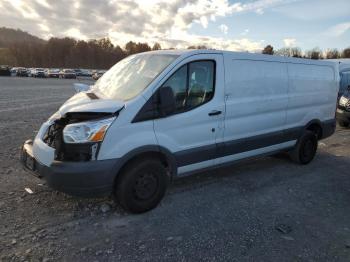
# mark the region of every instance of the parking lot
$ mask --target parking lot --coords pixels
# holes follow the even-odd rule
[[[162,202],[156,209],[141,215],[127,214],[109,198],[95,199],[81,199],[53,191],[40,181],[23,171],[18,161],[20,145],[27,139],[33,137],[40,126],[65,100],[74,94],[72,84],[78,80],[1,77],[0,83],[0,261],[48,261],[53,260],[80,261],[277,261],[350,261],[350,129],[338,128],[333,136],[319,142],[319,151],[314,161],[306,166],[296,165],[283,155],[246,161],[229,167],[200,174],[175,181]],[[28,193],[24,188],[30,188],[34,193]]]

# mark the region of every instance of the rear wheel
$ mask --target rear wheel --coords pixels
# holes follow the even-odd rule
[[[338,120],[338,124],[342,127],[349,127],[349,122],[339,121]]]
[[[152,158],[140,159],[133,161],[126,166],[118,179],[115,189],[115,195],[118,201],[124,209],[133,213],[141,213],[152,209],[157,206],[165,194],[169,179],[166,169],[160,161]]]
[[[299,139],[294,149],[290,152],[290,156],[292,160],[298,163],[302,164],[306,164],[310,163],[313,159],[316,153],[318,144],[317,134],[311,131],[308,130],[304,132],[304,133]]]

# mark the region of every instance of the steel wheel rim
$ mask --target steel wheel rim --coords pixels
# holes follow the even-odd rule
[[[158,180],[157,178],[154,174],[150,173],[143,173],[137,177],[134,187],[134,193],[136,198],[141,200],[145,200],[149,199],[155,195],[157,191],[158,185]]]

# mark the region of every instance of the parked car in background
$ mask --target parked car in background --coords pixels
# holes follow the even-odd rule
[[[345,127],[349,127],[350,125],[350,89],[347,89],[341,96],[338,103],[336,114],[337,121],[340,126]]]
[[[106,71],[107,70],[98,70],[100,71],[95,71],[97,72],[93,73],[92,77],[94,80],[98,80]]]
[[[33,77],[33,73],[35,69],[36,68],[27,68],[28,76],[29,77]]]
[[[18,67],[16,70],[16,76],[23,77],[28,77],[28,70],[26,68],[22,67]]]
[[[92,77],[92,73],[91,70],[85,69],[81,69],[81,76],[86,77]]]
[[[0,76],[11,76],[11,72],[9,66],[3,65],[1,65],[0,68]]]
[[[49,78],[59,78],[60,74],[60,70],[58,69],[48,69],[46,73],[46,76]]]
[[[76,78],[76,74],[74,70],[70,69],[65,69],[61,70],[59,74],[59,78],[70,79],[74,79]]]
[[[36,78],[44,78],[46,77],[45,70],[42,68],[35,68],[32,72],[32,76]]]
[[[339,97],[348,90],[350,90],[350,66],[349,64],[349,68],[345,68],[341,71],[340,72],[340,80],[339,93]]]
[[[12,76],[16,76],[17,72],[17,67],[13,67],[10,69],[11,75]]]
[[[340,80],[338,96],[338,100],[336,114],[336,118],[339,125],[343,127],[349,127],[350,125],[350,63],[341,63],[339,64],[340,76]]]
[[[77,77],[78,76],[82,76],[82,70],[80,69],[73,69]]]

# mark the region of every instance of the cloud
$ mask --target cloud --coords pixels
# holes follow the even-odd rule
[[[84,35],[76,28],[71,28],[67,30],[63,33],[69,37],[77,38],[79,39],[86,40],[88,39],[86,35]]]
[[[349,31],[350,27],[350,22],[345,22],[347,23],[341,23],[334,26],[328,29],[325,33],[325,35],[338,37],[342,35],[348,31]]]
[[[295,47],[297,42],[295,38],[285,38],[284,40],[283,38],[283,42],[285,46],[286,47]]]
[[[118,32],[110,32],[110,37],[114,43],[116,41],[119,39],[133,39],[133,41],[140,42],[146,41],[156,42],[160,43],[162,47],[186,48],[191,45],[204,45],[210,48],[221,50],[247,51],[256,52],[261,51],[263,47],[264,41],[253,41],[249,39],[245,38],[233,39],[225,39],[221,37],[215,37],[205,36],[194,34],[189,34],[188,32],[176,29],[173,29],[167,36],[167,38],[164,38],[163,35],[153,35],[146,39],[141,36],[134,36],[130,34]]]
[[[223,24],[222,23],[219,27],[220,31],[225,34],[229,33],[228,32],[228,28],[229,29],[227,25]]]
[[[240,35],[244,35],[243,36],[248,34],[250,30],[249,29],[245,29]]]
[[[107,1],[85,0],[74,1],[68,0],[53,1],[43,0],[0,0],[0,25],[10,27],[20,28],[36,35],[46,38],[53,36],[63,37],[68,36],[84,39],[97,38],[109,36],[115,44],[124,45],[128,40],[139,41],[146,41],[150,43],[160,42],[163,47],[176,47],[181,48],[196,44],[203,44],[213,48],[253,51],[259,49],[263,41],[252,41],[246,38],[240,38],[229,40],[187,33],[194,23],[200,24],[203,28],[207,28],[209,23],[220,17],[224,17],[237,13],[248,12],[263,13],[265,9],[283,5],[293,0],[254,0],[247,3],[236,2],[232,4],[227,0],[152,0],[148,1],[138,0],[111,0]],[[225,35],[228,29],[227,25],[221,25],[220,29]]]

